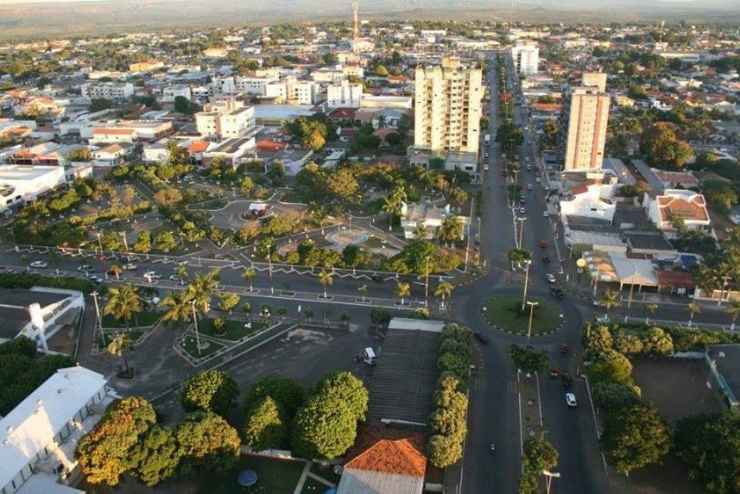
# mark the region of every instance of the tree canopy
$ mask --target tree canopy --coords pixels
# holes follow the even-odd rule
[[[182,404],[185,409],[191,411],[199,410],[206,411],[212,411],[223,416],[227,413],[238,394],[238,387],[231,377],[222,371],[216,370],[209,370],[197,374],[193,376],[185,382],[182,395]]]

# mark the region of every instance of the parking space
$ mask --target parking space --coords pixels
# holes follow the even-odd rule
[[[433,332],[398,330],[390,330],[385,339],[369,382],[370,401],[369,420],[391,419],[425,423],[432,409],[433,392],[438,374],[436,364],[439,335]]]

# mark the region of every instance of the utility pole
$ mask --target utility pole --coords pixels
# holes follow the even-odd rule
[[[96,232],[96,234],[98,245],[100,252],[101,257],[103,253],[103,249],[101,239],[101,234],[100,232]]]
[[[533,315],[534,309],[538,304],[538,302],[532,301],[527,301],[526,304],[530,306],[530,311],[527,336],[528,342],[531,338],[531,334],[533,322]]]
[[[521,308],[522,312],[525,308],[526,304],[527,291],[528,285],[528,280],[529,270],[532,263],[532,259],[526,261],[525,280],[523,292],[522,304]]]
[[[550,472],[546,470],[543,470],[543,474],[546,478],[546,490],[547,494],[551,493],[550,492],[552,480],[554,478],[560,478],[561,474],[558,472]]]
[[[98,292],[94,290],[91,294],[93,299],[96,312],[97,322],[98,331],[100,332],[102,342],[104,346],[106,345],[105,338],[102,328],[102,324],[99,305],[98,298]]]

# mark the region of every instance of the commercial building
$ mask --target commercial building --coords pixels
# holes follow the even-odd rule
[[[538,74],[539,54],[539,47],[535,42],[529,41],[517,42],[512,48],[512,58],[515,66],[518,73],[526,76]]]
[[[564,170],[571,172],[584,172],[601,170],[603,162],[609,113],[610,97],[595,87],[578,87],[573,89],[568,99],[567,110],[563,113],[568,115],[567,139],[564,156]]]
[[[67,494],[84,492],[63,485],[77,473],[76,447],[79,440],[99,422],[105,410],[118,396],[108,384],[104,376],[79,366],[59,369],[0,421],[0,494],[20,494]]]
[[[94,144],[113,143],[133,143],[137,141],[155,141],[169,134],[173,131],[173,126],[171,121],[150,120],[123,120],[108,123],[96,124],[92,129],[92,134],[90,138],[90,143]]]
[[[134,95],[134,86],[130,83],[104,82],[93,83],[83,84],[81,87],[81,96],[91,99],[97,99],[122,100],[130,98]]]
[[[63,166],[35,166],[13,165],[1,165],[0,170],[0,213],[16,205],[20,205],[34,200],[40,195],[50,191],[66,183],[65,171]]]
[[[480,68],[467,68],[460,64],[459,58],[443,58],[441,66],[427,67],[417,67],[415,75],[415,148],[436,153],[460,152],[473,153],[477,156],[479,145],[479,128],[481,115],[482,83],[482,72]]]
[[[327,106],[330,108],[359,108],[361,104],[363,89],[362,84],[353,84],[345,81],[338,84],[331,84],[327,86]]]
[[[207,137],[228,138],[235,138],[244,135],[255,127],[255,111],[253,106],[245,106],[243,102],[231,99],[205,105],[203,112],[199,112],[195,116],[197,130],[201,136]]]

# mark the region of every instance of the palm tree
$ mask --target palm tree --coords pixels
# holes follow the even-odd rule
[[[205,315],[210,309],[210,301],[219,284],[219,274],[218,270],[214,270],[205,275],[198,275],[188,286],[185,291],[185,296],[190,304],[195,301],[196,310]]]
[[[125,285],[118,287],[110,288],[108,300],[104,309],[104,315],[111,315],[119,321],[126,321],[127,325],[130,320],[137,314],[141,312],[143,308],[142,301],[136,288],[131,285]]]
[[[127,334],[123,333],[115,336],[107,346],[107,352],[113,356],[121,358],[123,362],[123,373],[127,375],[129,374],[129,366],[125,354],[126,350],[130,347],[131,343],[130,338]]]
[[[357,290],[362,294],[362,300],[365,301],[368,290],[368,289],[367,285],[363,285],[357,288]]]
[[[187,268],[185,264],[179,264],[176,268],[175,270],[175,274],[180,278],[182,284],[182,282],[189,277]]]
[[[658,304],[650,303],[652,304],[647,304],[645,307],[648,312],[649,312],[653,317],[656,312],[658,308]],[[646,318],[646,325],[649,324],[649,318]]]
[[[620,296],[619,292],[610,289],[605,292],[599,302],[606,310],[606,314],[608,315],[611,309],[616,307],[620,305]]]
[[[405,282],[397,282],[397,288],[396,292],[401,300],[401,305],[405,305],[405,297],[409,296],[411,292],[411,287],[409,283]]]
[[[434,294],[435,296],[442,299],[443,302],[450,297],[455,286],[448,282],[442,282],[437,285]]]
[[[333,284],[333,278],[332,273],[323,270],[318,274],[319,281],[324,288],[324,298],[328,298],[327,288]]]
[[[190,302],[186,298],[186,293],[184,292],[173,292],[164,297],[164,299],[159,304],[161,308],[165,309],[165,312],[162,318],[165,321],[184,321],[189,320],[192,316],[192,310]]]
[[[735,324],[737,319],[740,314],[740,301],[733,300],[726,306],[725,311],[732,319],[730,330],[733,331],[735,330]]]
[[[389,231],[392,231],[392,223],[393,217],[401,214],[402,204],[408,199],[403,185],[397,185],[391,194],[384,199],[382,210],[389,215],[388,224]]]
[[[463,235],[463,231],[462,224],[456,216],[448,216],[439,228],[437,234],[439,240],[448,244],[461,239]]]
[[[257,274],[255,269],[250,267],[251,268],[245,268],[242,273],[242,277],[245,281],[249,283],[250,287],[250,292],[254,291],[253,285],[253,281]]]
[[[426,227],[423,223],[417,223],[417,225],[414,230],[414,238],[417,239],[422,240],[426,239],[428,232],[427,228]]]
[[[112,264],[110,268],[110,273],[114,275],[116,278],[116,280],[120,280],[120,275],[123,271],[122,267],[116,264]]]
[[[690,318],[688,324],[690,328],[692,326],[695,315],[701,312],[701,306],[700,306],[694,302],[692,302],[687,305],[687,308],[690,314]]]

